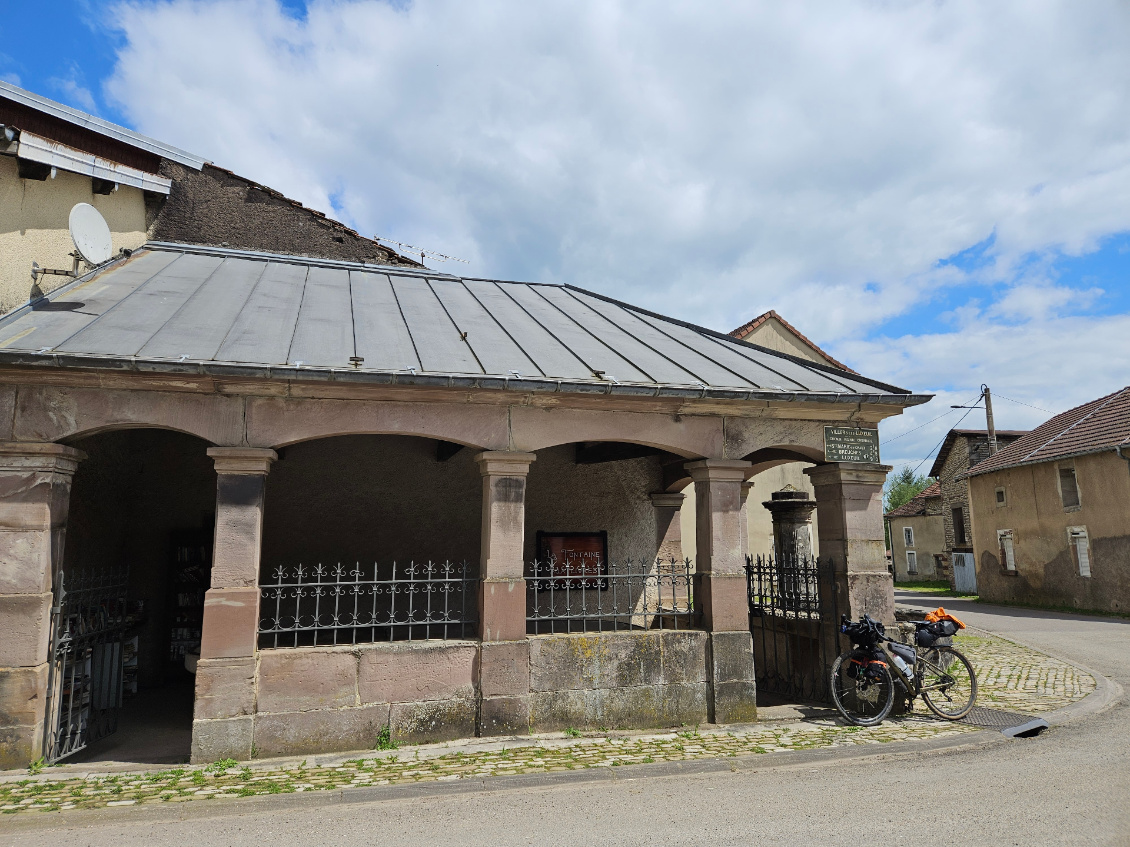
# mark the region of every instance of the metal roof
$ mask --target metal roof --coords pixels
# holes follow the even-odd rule
[[[736,340],[728,335],[662,316],[571,286],[460,278],[426,269],[364,264],[178,244],[150,243],[127,259],[118,260],[0,319],[0,364],[36,365],[242,375],[290,379],[320,379],[531,390],[743,399],[796,399],[917,405],[930,397]]]
[[[0,97],[6,98],[83,128],[200,171],[207,160],[110,122],[41,96],[6,82],[0,80]]]

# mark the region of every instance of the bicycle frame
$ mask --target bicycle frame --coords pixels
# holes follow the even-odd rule
[[[887,646],[891,639],[885,638],[880,643],[881,648],[888,659],[888,667],[894,677],[903,682],[912,701],[925,691],[938,690],[943,690],[952,685],[954,681],[947,671],[924,658],[924,650],[920,648],[915,648],[914,679],[909,678],[898,666],[893,660],[894,653]],[[922,680],[924,675],[927,670],[937,673],[942,681],[932,685],[922,686]]]

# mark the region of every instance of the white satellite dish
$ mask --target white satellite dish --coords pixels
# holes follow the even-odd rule
[[[83,259],[91,265],[97,266],[109,260],[112,255],[112,240],[110,230],[104,218],[92,205],[85,203],[78,203],[72,209],[69,216],[69,230],[76,249]]]

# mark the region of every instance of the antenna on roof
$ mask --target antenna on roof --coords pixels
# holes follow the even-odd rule
[[[470,260],[467,260],[428,250],[377,235],[373,235],[374,240],[394,245],[408,252],[419,253],[422,263],[426,257],[440,260],[441,261],[455,261],[470,264]]]

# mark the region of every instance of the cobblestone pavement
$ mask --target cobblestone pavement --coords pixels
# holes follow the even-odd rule
[[[936,720],[920,711],[889,720],[876,728],[845,727],[829,717],[784,723],[769,722],[730,730],[716,728],[652,734],[607,734],[573,737],[577,733],[488,744],[490,749],[454,752],[440,745],[369,753],[360,758],[311,766],[258,763],[246,766],[230,760],[203,767],[187,767],[144,773],[52,776],[50,768],[20,777],[0,777],[0,812],[49,811],[178,802],[461,779],[712,758],[931,739],[976,731],[973,727]],[[1095,680],[1069,665],[980,631],[958,638],[958,645],[976,665],[980,687],[979,705],[1036,713],[1059,708],[1088,694],[1095,686]]]

